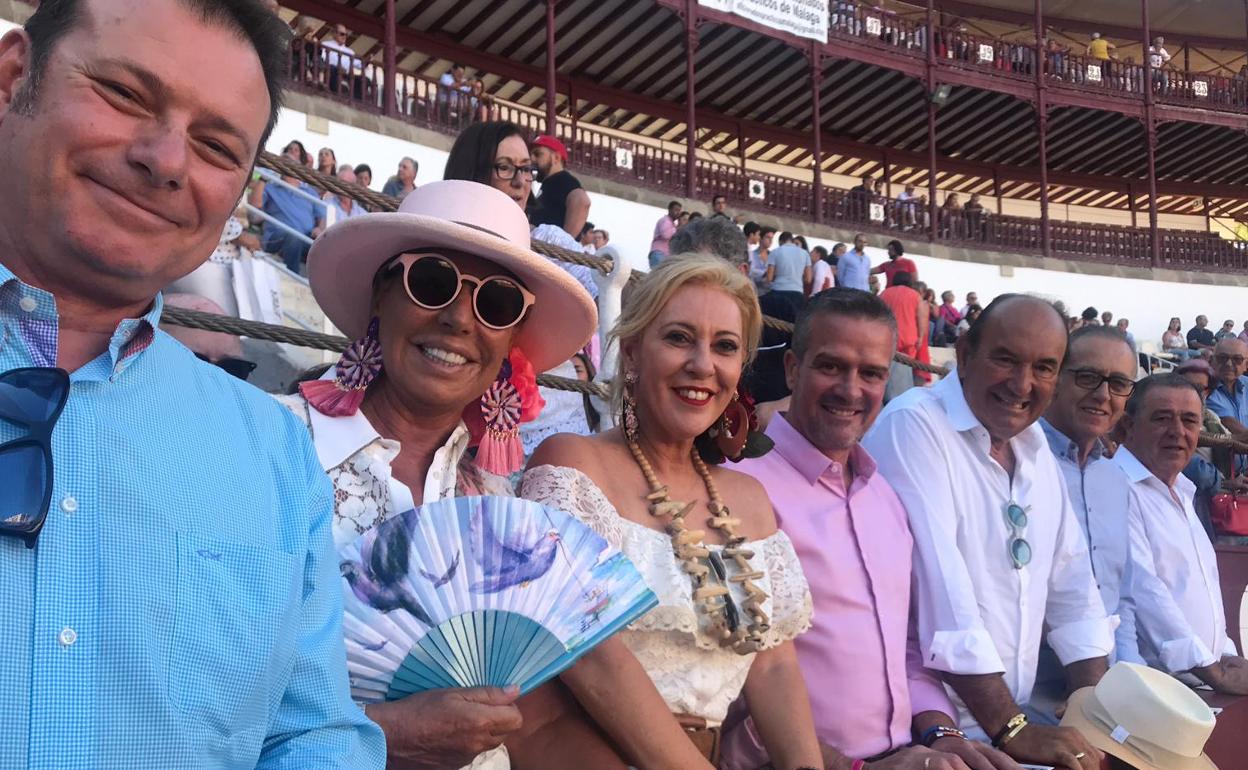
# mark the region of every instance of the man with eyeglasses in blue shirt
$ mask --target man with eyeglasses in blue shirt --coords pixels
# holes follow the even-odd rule
[[[1236,337],[1227,337],[1216,343],[1211,361],[1217,383],[1207,400],[1207,407],[1221,418],[1223,424],[1237,440],[1248,440],[1248,377],[1244,376],[1248,365],[1248,344]]]
[[[0,433],[0,572],[6,585],[0,599],[0,767],[33,770],[381,769],[385,739],[350,700],[341,625],[341,581],[332,543],[333,496],[303,425],[270,397],[196,356],[159,329],[161,289],[207,259],[241,194],[280,108],[289,29],[255,0],[43,0],[26,25],[0,38],[0,188]]]
[[[1107,614],[1119,616],[1114,659],[1144,664],[1138,650],[1130,591],[1130,563],[1126,538],[1129,483],[1112,459],[1106,438],[1123,414],[1128,399],[1135,386],[1136,356],[1124,334],[1117,326],[1084,326],[1070,335],[1064,366],[1059,374],[1053,401],[1039,422],[1059,468],[1073,510],[1087,544],[1086,556]],[[1034,722],[1058,724],[1057,708],[1066,698],[1066,674],[1052,649],[1046,643],[1041,650],[1036,685],[1026,711]]]

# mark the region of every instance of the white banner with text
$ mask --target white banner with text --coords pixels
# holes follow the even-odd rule
[[[698,0],[698,4],[713,10],[733,14],[770,28],[826,43],[829,17],[828,0]]]

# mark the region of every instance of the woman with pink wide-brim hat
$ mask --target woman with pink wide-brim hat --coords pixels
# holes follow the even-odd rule
[[[596,330],[597,314],[593,300],[571,276],[530,249],[528,220],[510,198],[494,188],[468,181],[443,181],[422,186],[405,197],[398,212],[369,214],[331,226],[313,245],[308,257],[309,286],[329,320],[354,341],[334,368],[283,401],[308,424],[321,463],[335,486],[334,538],[340,548],[399,513],[446,497],[514,494],[506,475],[520,468],[524,459],[518,436],[519,424],[533,419],[542,409],[534,374],[572,357]],[[386,731],[390,766],[509,767],[502,740],[522,727],[515,692],[494,687],[423,692],[394,702],[366,704],[366,713]],[[621,767],[607,751],[602,767]]]

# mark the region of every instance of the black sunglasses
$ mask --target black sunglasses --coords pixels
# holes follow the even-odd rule
[[[228,373],[242,380],[247,380],[249,376],[257,367],[257,363],[247,360],[238,358],[228,357],[222,358],[215,361],[211,360],[204,354],[196,352],[196,357],[205,362],[210,363],[219,367]]]
[[[451,305],[459,295],[464,283],[472,283],[472,305],[475,316],[486,327],[496,330],[508,329],[519,323],[535,301],[534,295],[514,280],[505,276],[495,275],[484,278],[462,274],[453,261],[439,254],[423,253],[405,253],[394,258],[389,269],[402,268],[406,293],[413,303],[425,309],[438,310]]]
[[[69,374],[60,368],[34,367],[14,369],[0,374],[0,418],[27,429],[28,435],[0,445],[0,475],[6,482],[0,492],[0,534],[22,539],[32,549],[47,518],[53,487],[53,460],[51,446],[52,433],[66,402],[70,388]]]

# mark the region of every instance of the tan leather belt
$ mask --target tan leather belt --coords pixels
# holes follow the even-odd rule
[[[717,726],[711,727],[704,718],[685,714],[673,714],[689,739],[705,758],[713,765],[717,765],[720,757],[721,743],[721,728]]]

